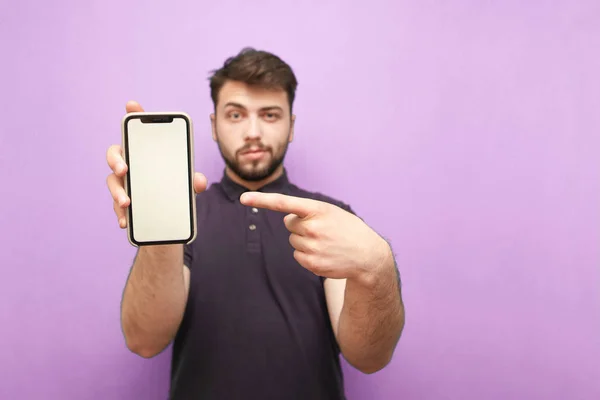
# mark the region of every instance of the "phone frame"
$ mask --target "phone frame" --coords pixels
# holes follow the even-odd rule
[[[194,170],[194,153],[193,126],[191,117],[187,113],[181,112],[134,112],[126,114],[123,118],[121,124],[122,130],[122,141],[123,157],[126,164],[129,167],[128,127],[128,122],[134,119],[142,119],[147,118],[155,120],[174,118],[183,118],[186,122],[186,131],[188,151],[188,186],[190,190],[189,205],[191,234],[189,238],[178,240],[151,241],[143,242],[135,240],[135,236],[132,223],[133,219],[131,206],[135,199],[130,199],[130,203],[126,210],[127,230],[127,234],[129,242],[136,247],[151,245],[189,244],[196,239],[197,233],[196,196],[193,184]],[[127,196],[129,197],[131,192],[129,169],[124,177],[124,188]],[[162,123],[160,122],[149,122],[152,123]]]

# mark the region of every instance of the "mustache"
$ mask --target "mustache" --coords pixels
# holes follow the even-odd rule
[[[238,155],[241,154],[251,151],[259,151],[257,150],[264,151],[271,151],[271,148],[261,143],[249,143],[241,148],[236,152]]]

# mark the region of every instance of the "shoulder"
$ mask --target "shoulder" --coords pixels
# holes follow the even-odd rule
[[[197,194],[195,198],[205,201],[214,200],[220,200],[226,198],[226,194],[222,186],[219,182],[211,183],[203,192]]]
[[[213,212],[221,210],[224,207],[231,203],[221,184],[219,183],[213,183],[206,188],[203,192],[196,194],[195,200],[197,209],[198,217],[200,219],[210,216]]]
[[[293,184],[290,184],[290,195],[298,197],[307,198],[328,203],[339,207],[349,212],[354,213],[354,212],[349,204],[341,200],[317,191],[309,191],[305,189],[299,187]]]

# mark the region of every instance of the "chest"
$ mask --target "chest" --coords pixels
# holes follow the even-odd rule
[[[321,279],[301,266],[294,258],[294,250],[289,241],[289,232],[286,228],[283,221],[285,214],[267,210],[248,207],[233,203],[221,204],[199,214],[197,238],[192,245],[193,253],[193,262],[191,266],[191,290],[213,298],[236,295],[243,301],[262,295],[266,292],[275,297],[285,296],[293,302],[307,297],[322,296],[323,289]]]

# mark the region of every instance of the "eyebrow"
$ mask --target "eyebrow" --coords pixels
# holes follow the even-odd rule
[[[226,108],[229,107],[233,107],[242,109],[246,110],[245,106],[239,103],[233,102],[228,102],[222,107]],[[273,105],[273,106],[262,107],[260,110],[263,111],[272,111],[274,110],[283,111],[282,107]]]

